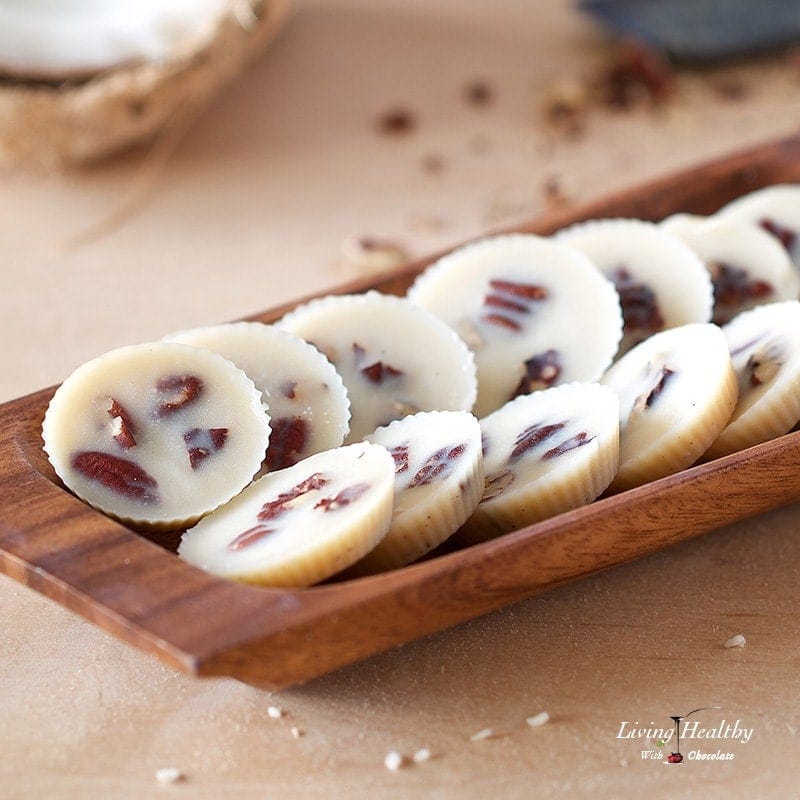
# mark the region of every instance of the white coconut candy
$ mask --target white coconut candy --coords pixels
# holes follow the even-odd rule
[[[716,216],[730,220],[751,222],[759,225],[777,239],[790,255],[796,269],[800,272],[800,185],[792,184],[785,184],[766,187],[743,196],[731,202],[718,211]]]
[[[394,479],[394,462],[388,451],[376,444],[359,443],[316,454],[287,469],[267,474],[229,503],[183,534],[178,553],[185,560],[213,574],[241,582],[269,586],[298,587],[312,585],[348,567],[372,549],[387,532],[391,516]]]
[[[723,325],[739,313],[760,304],[792,299],[796,300],[800,291],[800,274],[794,270],[791,259],[776,238],[753,223],[718,217],[707,217],[685,214],[676,214],[661,222],[662,229],[679,238],[693,250],[705,264],[711,277],[714,289],[714,322]]]
[[[240,322],[185,331],[166,336],[165,341],[172,341],[212,350],[231,360],[250,377],[261,392],[270,414],[271,433],[265,464],[269,470],[281,469],[292,465],[312,454],[340,446],[349,430],[349,400],[341,378],[325,356],[307,343],[283,330],[256,322]]]
[[[433,315],[403,298],[372,292],[361,295],[331,296],[312,301],[287,314],[277,323],[279,327],[310,342],[328,358],[340,374],[347,389],[351,405],[351,430],[346,442],[358,441],[381,426],[401,417],[421,411],[444,410],[471,410],[476,396],[475,366],[472,355],[464,344],[449,328]]]
[[[620,399],[620,467],[612,485],[615,490],[627,489],[679,471],[693,464],[719,435],[729,420],[736,404],[738,390],[725,336],[714,324],[690,324],[655,334],[629,351],[603,377],[602,382],[616,391]]]
[[[656,331],[694,322],[708,322],[712,317],[713,293],[710,277],[703,263],[693,251],[678,239],[651,223],[632,219],[602,219],[577,224],[558,233],[556,239],[583,252],[615,285],[620,297],[624,322],[624,335],[620,350],[620,355]]]
[[[542,237],[521,234],[486,239],[453,251],[427,269],[408,291],[408,299],[432,312],[453,328],[474,352],[478,374],[478,397],[474,411],[479,418],[495,410],[514,397],[565,382],[597,380],[611,362],[621,338],[622,320],[619,303],[612,286],[581,252]]]
[[[739,386],[738,402],[729,422],[705,454],[706,459],[714,458],[738,451],[787,433],[800,419],[800,302],[795,300],[761,306],[743,313],[733,319],[723,329],[730,351]]]
[[[619,458],[619,401],[613,391],[598,384],[572,383],[517,398],[481,421],[484,454],[485,488],[481,502],[457,536],[464,543],[486,540],[591,502],[610,484],[616,472]]]
[[[47,409],[43,425],[44,447],[57,474],[74,493],[93,506],[123,521],[165,528],[183,527],[226,502],[248,485],[260,467],[269,437],[269,418],[261,400],[261,393],[247,376],[231,362],[215,353],[174,343],[154,343],[119,348],[86,363],[73,372],[57,390]]]
[[[393,515],[388,533],[375,548],[349,570],[347,575],[361,575],[401,566],[417,559],[440,544],[459,528],[472,513],[483,493],[484,476],[481,449],[481,430],[477,420],[469,412],[437,411],[423,412],[395,421],[371,434],[366,440],[382,445],[391,453],[395,463],[395,486]]]

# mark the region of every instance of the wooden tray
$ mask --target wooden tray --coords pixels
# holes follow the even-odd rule
[[[290,686],[367,656],[595,572],[647,555],[680,541],[800,498],[800,432],[597,502],[483,544],[382,575],[300,590],[276,590],[247,587],[212,577],[182,561],[165,547],[105,517],[68,493],[57,480],[41,448],[40,427],[53,387],[0,406],[0,570],[54,599],[126,641],[187,672],[201,676],[227,676],[274,689]],[[523,226],[519,230],[548,234],[569,223],[594,217],[631,216],[656,220],[679,210],[709,214],[734,197],[768,184],[800,180],[800,136],[761,146]],[[340,293],[376,288],[386,292],[403,293],[426,260],[381,277],[340,287]],[[250,318],[271,322],[286,312],[288,306]]]

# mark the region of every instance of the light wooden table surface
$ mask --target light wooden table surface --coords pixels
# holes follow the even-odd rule
[[[115,798],[480,797],[797,797],[800,790],[800,617],[798,509],[788,507],[388,653],[277,696],[226,680],[201,682],[184,677],[4,577],[0,587],[0,798]],[[746,86],[746,98],[731,102],[714,91],[711,76],[681,76],[676,101],[660,111],[591,112],[585,137],[570,142],[544,133],[537,106],[551,81],[588,71],[603,57],[603,38],[563,2],[451,2],[320,0],[304,4],[272,51],[207,112],[124,224],[86,245],[69,248],[68,241],[125,202],[143,168],[137,156],[69,178],[8,174],[1,181],[0,401],[59,381],[83,360],[118,345],[157,338],[174,329],[235,318],[354,276],[355,267],[338,264],[341,244],[349,236],[370,235],[399,240],[418,255],[542,209],[542,183],[556,175],[569,195],[578,200],[794,129],[800,83],[782,61],[747,65],[732,71]],[[755,730],[750,742],[699,742],[682,748],[734,752],[734,761],[669,766],[640,758],[643,744],[615,738],[623,721],[669,726],[668,716],[708,704],[723,708],[697,717],[705,726],[727,720]],[[397,104],[414,109],[419,126],[402,138],[376,135],[373,120]],[[424,748],[435,754],[431,761],[390,774],[382,765],[386,751]],[[463,102],[463,85],[483,76],[497,89],[494,102],[480,110]],[[165,788],[156,784],[155,770],[169,765],[184,771],[186,782]],[[425,174],[419,162],[432,153],[445,159],[441,175]],[[524,718],[546,709],[552,719],[540,729],[527,728]],[[506,735],[470,743],[470,735],[487,726]],[[724,649],[723,641],[740,632],[748,639],[745,649]],[[265,710],[274,703],[288,713],[276,721]]]

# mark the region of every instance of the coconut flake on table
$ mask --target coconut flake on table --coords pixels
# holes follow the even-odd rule
[[[745,638],[742,634],[738,634],[729,638],[725,641],[724,646],[726,649],[737,648],[743,648],[747,642]]]
[[[478,731],[470,736],[470,742],[477,742],[484,741],[488,739],[496,737],[497,735],[493,729],[489,728],[485,728]]]
[[[406,758],[399,751],[393,750],[387,753],[384,759],[384,766],[390,771],[396,772],[406,765]]]
[[[533,728],[540,727],[544,725],[550,721],[550,716],[547,711],[543,711],[539,713],[526,719],[526,723]]]
[[[166,785],[179,783],[185,780],[185,774],[179,769],[175,767],[167,767],[156,770],[155,777],[157,782],[162,785]]]

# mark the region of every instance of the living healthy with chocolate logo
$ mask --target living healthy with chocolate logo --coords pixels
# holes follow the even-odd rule
[[[658,726],[654,721],[648,726],[641,726],[639,721],[622,720],[616,734],[616,739],[627,739],[641,744],[640,755],[642,760],[660,761],[666,764],[679,764],[685,761],[733,761],[737,755],[729,747],[734,743],[748,744],[754,733],[754,727],[745,727],[740,719],[733,721],[724,718],[704,725],[702,718],[688,719],[701,712],[722,711],[719,705],[696,708],[684,714],[667,715],[673,725]],[[707,748],[715,743],[719,743],[715,751]],[[669,745],[669,754],[665,756],[666,745]]]

